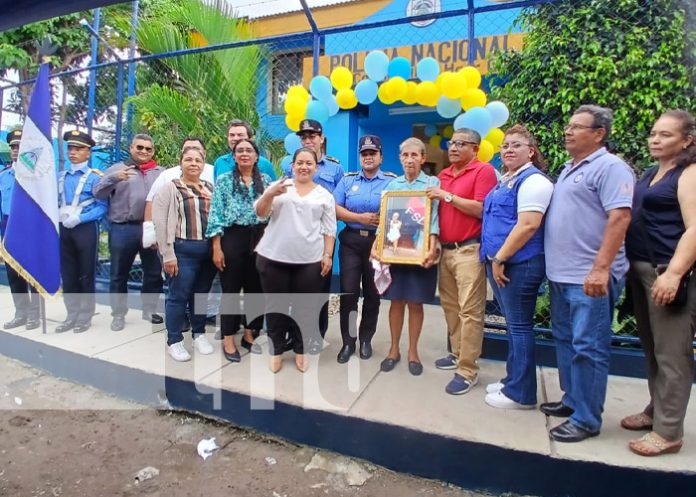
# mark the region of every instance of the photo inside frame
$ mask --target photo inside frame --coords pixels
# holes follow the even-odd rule
[[[420,264],[427,250],[427,239],[425,225],[427,216],[428,198],[422,195],[420,196],[389,196],[386,201],[386,209],[384,213],[384,229],[382,233],[382,259],[386,262],[394,262]]]

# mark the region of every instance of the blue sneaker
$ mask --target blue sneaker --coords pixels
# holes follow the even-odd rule
[[[434,364],[437,369],[446,370],[451,370],[456,369],[457,365],[457,361],[456,357],[451,354],[447,356],[436,360]]]
[[[470,380],[455,372],[453,379],[447,384],[445,390],[448,394],[455,395],[459,395],[467,393],[478,381],[478,376],[472,380]]]

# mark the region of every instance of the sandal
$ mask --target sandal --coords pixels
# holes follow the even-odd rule
[[[629,449],[636,454],[643,456],[650,457],[679,452],[683,444],[682,440],[674,441],[671,442],[663,439],[663,438],[654,432],[649,432],[639,439],[631,440],[629,443]]]
[[[623,428],[629,430],[635,431],[646,430],[651,430],[653,426],[653,419],[649,416],[643,412],[631,415],[630,415],[623,418],[620,423]]]

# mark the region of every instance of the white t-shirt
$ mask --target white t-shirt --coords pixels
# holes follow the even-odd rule
[[[320,262],[324,253],[324,235],[335,236],[337,227],[336,222],[335,201],[333,195],[322,187],[317,186],[302,198],[294,186],[289,186],[285,194],[274,197],[268,225],[262,238],[256,248],[256,252],[264,257],[277,262],[301,264]]]
[[[545,176],[541,174],[533,174],[526,179],[519,188],[517,199],[517,213],[528,212],[538,212],[544,214],[549,206],[554,187],[552,182]],[[523,166],[512,175],[505,175],[499,180],[503,183],[509,181],[533,165],[529,163]]]
[[[181,177],[181,167],[178,165],[171,168],[165,169],[158,177],[152,185],[146,197],[146,202],[151,202],[159,189],[170,181]],[[210,184],[214,184],[214,166],[206,163],[201,174],[201,179],[210,183]]]

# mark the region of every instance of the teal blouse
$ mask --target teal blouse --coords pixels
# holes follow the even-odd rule
[[[265,223],[266,219],[257,217],[253,204],[259,196],[254,190],[251,184],[249,188],[241,179],[239,191],[235,192],[233,188],[234,174],[230,172],[219,176],[214,188],[206,233],[206,237],[210,238],[223,233],[224,229],[233,225],[242,225],[246,226]],[[272,181],[267,174],[261,173],[264,191]]]

